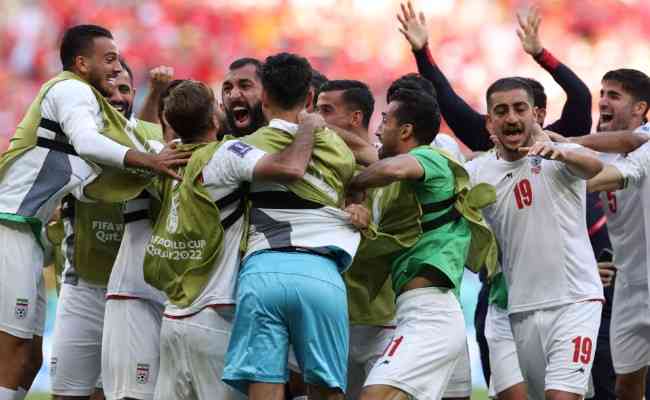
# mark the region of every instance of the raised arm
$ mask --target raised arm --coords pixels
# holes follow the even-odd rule
[[[432,82],[436,90],[441,111],[443,117],[456,136],[473,151],[484,151],[490,149],[492,145],[485,124],[486,116],[476,111],[463,100],[454,90],[446,77],[435,63],[428,47],[428,28],[423,13],[416,14],[410,1],[407,6],[401,5],[402,15],[397,14],[401,26],[400,30],[410,44],[415,57],[419,73],[425,78]]]
[[[630,131],[619,131],[615,132],[611,132],[588,135],[571,138],[570,141],[599,152],[626,154],[635,150],[647,142],[650,138],[647,134]]]
[[[563,134],[568,137],[588,134],[591,129],[591,95],[589,89],[581,79],[565,65],[561,63],[548,51],[542,45],[539,35],[539,27],[542,21],[537,8],[532,7],[525,19],[518,13],[517,16],[519,27],[517,34],[521,41],[524,51],[533,57],[540,66],[550,73],[554,80],[560,85],[567,95],[567,100],[564,105],[560,119],[547,126],[546,129]]]
[[[285,183],[289,183],[302,178],[305,173],[312,154],[315,132],[325,127],[325,122],[319,114],[304,114],[301,118],[298,130],[292,143],[284,149],[276,153],[264,155],[255,165],[253,176],[253,181],[269,181]]]
[[[169,83],[173,78],[174,74],[174,70],[172,67],[164,66],[160,66],[150,70],[149,90],[143,106],[138,116],[141,120],[157,124],[160,124],[158,113],[160,98]]]

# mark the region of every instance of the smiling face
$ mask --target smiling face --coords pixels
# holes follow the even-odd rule
[[[611,80],[603,80],[600,93],[599,108],[600,112],[598,126],[598,131],[611,131],[631,129],[641,124],[635,117],[635,107],[637,102],[629,93],[624,90],[623,85],[619,82]]]
[[[249,64],[240,68],[234,69],[228,72],[222,85],[222,100],[228,123],[235,132],[236,136],[243,136],[254,132],[265,124],[261,103],[262,85],[258,76],[254,65]]]
[[[117,110],[121,113],[128,119],[131,117],[133,105],[133,100],[135,96],[135,90],[132,86],[130,77],[127,71],[123,70],[117,77],[115,82],[116,84],[116,88],[108,99],[109,103]]]
[[[516,158],[520,158],[518,154],[518,149],[523,146],[527,146],[532,144],[532,129],[533,125],[536,121],[536,113],[531,100],[525,90],[519,89],[491,93],[487,121],[489,131],[496,135],[503,145],[506,151]]]
[[[119,53],[117,47],[112,39],[105,37],[97,37],[93,39],[92,50],[88,56],[79,56],[83,59],[78,68],[84,78],[103,95],[109,97],[116,88],[116,79],[122,69],[119,59]]]

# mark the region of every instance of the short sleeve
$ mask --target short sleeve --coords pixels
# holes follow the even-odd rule
[[[451,173],[447,160],[432,149],[428,147],[419,147],[408,152],[411,156],[415,157],[423,169],[424,173],[423,181],[430,182],[440,179],[447,179]]]
[[[647,142],[631,153],[628,154],[627,157],[619,159],[612,164],[616,168],[617,168],[622,175],[625,181],[625,187],[632,186],[639,187],[646,174],[646,167],[650,161],[650,142]]]
[[[241,141],[237,140],[229,140],[219,147],[203,170],[203,175],[205,184],[218,186],[225,185],[237,184],[244,181],[251,182],[253,178],[253,174],[256,164],[266,153],[263,151]]]

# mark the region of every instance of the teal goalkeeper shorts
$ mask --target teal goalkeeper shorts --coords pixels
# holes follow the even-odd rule
[[[285,383],[288,379],[287,358],[291,345],[306,383],[332,388],[339,388],[342,392],[346,389],[349,333],[347,299],[344,283],[334,261],[323,256],[301,252],[262,251],[252,255],[245,260],[238,279],[237,300],[234,324],[226,357],[223,380],[240,391],[247,394],[250,382]]]

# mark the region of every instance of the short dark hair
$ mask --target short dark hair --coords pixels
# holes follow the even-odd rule
[[[367,129],[374,109],[375,100],[367,84],[357,80],[331,80],[326,82],[321,86],[315,97],[317,98],[320,93],[334,91],[343,91],[342,96],[343,100],[348,107],[355,107],[361,110],[363,117],[363,126]]]
[[[400,125],[409,123],[413,125],[413,133],[418,143],[422,145],[428,145],[434,140],[439,130],[441,121],[439,106],[436,99],[423,91],[418,91],[410,89],[399,89],[391,96],[391,102],[398,102],[399,106],[394,113],[397,120]]]
[[[547,97],[545,93],[545,90],[543,86],[540,82],[536,80],[531,78],[521,77],[516,78],[523,80],[529,85],[533,92],[533,96],[534,106],[536,107],[545,109],[547,105]]]
[[[261,80],[262,63],[257,59],[249,57],[243,57],[245,58],[240,58],[232,62],[229,66],[230,71],[237,69],[242,68],[248,65],[254,66],[257,78]]]
[[[326,76],[316,69],[312,67],[312,78],[310,82],[310,86],[314,89],[314,96],[312,102],[315,109],[317,102],[317,94],[322,85],[330,80]]]
[[[134,83],[134,79],[133,74],[131,69],[124,58],[120,56],[119,60],[121,65],[124,70],[128,73],[131,85],[132,87]]]
[[[93,40],[98,37],[105,37],[113,40],[111,32],[105,28],[97,25],[78,25],[68,29],[63,36],[60,48],[60,58],[64,70],[69,70],[74,63],[74,58],[80,55],[87,56],[93,47]]]
[[[165,101],[169,96],[171,92],[174,88],[186,80],[182,79],[175,79],[170,82],[162,93],[159,99],[158,106],[158,117],[161,124],[164,129],[165,123],[163,118],[163,114],[165,103]]]
[[[388,89],[386,99],[389,104],[396,91],[400,89],[408,89],[418,91],[420,90],[437,99],[437,94],[435,88],[431,82],[417,73],[408,73],[393,81]]]
[[[188,141],[197,137],[214,128],[213,116],[215,111],[215,100],[213,91],[205,83],[191,80],[187,80],[180,83],[170,91],[169,95],[164,102],[164,117],[179,137],[184,141]]]
[[[637,101],[643,101],[647,103],[650,108],[650,77],[644,73],[640,71],[632,69],[618,69],[616,70],[609,71],[604,75],[602,80],[614,81],[620,83],[624,90],[632,96]]]
[[[275,104],[286,110],[294,108],[304,102],[309,92],[312,75],[312,70],[308,61],[303,57],[293,54],[283,52],[266,58],[265,62],[262,68],[262,84],[265,91]]]
[[[517,77],[506,77],[498,80],[491,84],[487,90],[486,95],[486,102],[489,109],[490,105],[490,99],[491,95],[497,92],[503,92],[520,89],[525,91],[527,95],[533,104],[534,106],[534,93],[528,82],[524,79]]]

